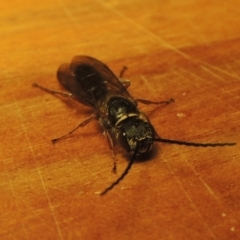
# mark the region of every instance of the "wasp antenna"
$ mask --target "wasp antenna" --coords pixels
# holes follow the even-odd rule
[[[235,143],[202,143],[188,142],[175,140],[159,138],[155,138],[157,139],[154,139],[154,141],[163,142],[171,144],[183,145],[197,147],[209,147],[226,146],[232,146],[237,144]]]
[[[124,179],[124,178],[128,173],[132,166],[136,157],[136,156],[138,149],[138,145],[137,148],[136,148],[132,157],[125,170],[120,177],[107,188],[102,192],[99,194],[102,196],[104,195],[109,191],[115,186],[119,184],[120,181]]]

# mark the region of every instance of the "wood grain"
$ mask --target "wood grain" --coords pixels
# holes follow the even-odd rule
[[[121,149],[117,148],[118,170],[117,176],[111,173],[112,161],[108,144],[97,122],[93,122],[58,144],[52,145],[50,140],[66,133],[91,114],[90,109],[68,99],[62,100],[30,86],[34,81],[51,89],[62,90],[56,79],[56,71],[61,62],[69,62],[74,55],[89,55],[104,61],[117,75],[125,64],[128,68],[125,77],[131,80],[130,92],[135,97],[155,100],[175,99],[175,103],[165,106],[139,106],[148,115],[160,136],[173,139],[200,142],[240,142],[240,121],[240,2],[236,0],[222,1],[212,0],[158,1],[150,0],[116,1],[85,0],[75,1],[64,0],[52,1],[13,1],[0,2],[1,13],[0,104],[0,239],[179,239],[240,239],[240,155],[239,146],[218,148],[197,148],[163,144],[155,144],[153,153],[148,161],[136,162],[125,180],[102,198],[97,194],[111,184],[126,167],[128,156]]]

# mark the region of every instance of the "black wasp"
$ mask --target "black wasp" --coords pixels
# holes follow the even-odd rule
[[[101,196],[105,194],[121,181],[127,174],[135,160],[137,155],[142,155],[150,152],[154,141],[198,147],[210,147],[235,145],[237,143],[203,143],[185,142],[176,140],[164,139],[159,137],[154,128],[144,113],[139,110],[137,104],[139,102],[146,104],[167,104],[173,101],[173,99],[166,101],[155,102],[142,99],[134,99],[126,89],[130,84],[126,81],[121,82],[106,65],[98,60],[88,56],[75,56],[70,64],[61,64],[57,72],[57,77],[62,86],[69,92],[67,93],[50,90],[35,83],[32,85],[53,94],[70,97],[79,102],[92,108],[94,111],[92,115],[67,134],[59,138],[51,140],[55,143],[64,137],[72,133],[80,127],[87,125],[92,119],[97,119],[103,128],[109,141],[112,152],[116,141],[128,152],[132,152],[131,158],[125,170],[120,177],[101,193]],[[124,74],[122,70],[120,77]],[[113,169],[116,170],[116,165]]]

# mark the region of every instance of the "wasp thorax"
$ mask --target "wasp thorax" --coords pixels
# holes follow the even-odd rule
[[[131,118],[123,122],[118,135],[118,140],[122,147],[128,152],[135,151],[137,147],[137,154],[141,154],[149,152],[151,150],[154,137],[154,130],[150,123],[146,122],[145,122],[141,119]]]
[[[118,97],[111,97],[108,102],[108,114],[111,125],[115,127],[122,123],[121,122],[130,117],[139,115],[139,112],[137,108],[135,103],[125,98],[117,96]]]

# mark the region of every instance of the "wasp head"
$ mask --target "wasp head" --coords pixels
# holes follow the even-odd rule
[[[131,151],[135,152],[137,148],[137,150],[136,154],[142,154],[146,153],[150,151],[152,147],[153,140],[155,136],[155,132],[152,126],[149,122],[145,122],[141,119],[131,118],[130,119],[126,119],[122,124],[119,131],[118,138],[119,142],[124,149],[128,152],[132,152]]]

